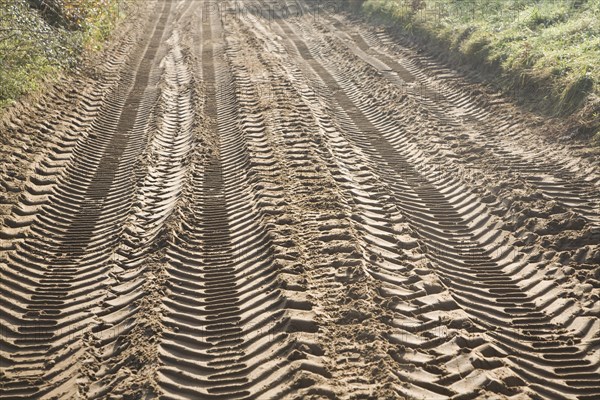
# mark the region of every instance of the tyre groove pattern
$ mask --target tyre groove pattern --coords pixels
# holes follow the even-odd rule
[[[410,272],[412,268],[404,262],[408,258],[417,263],[422,258],[419,253],[405,253],[401,248],[414,249],[416,241],[407,236],[407,229],[388,225],[394,217],[388,217],[393,206],[387,202],[390,196],[383,195],[378,199],[372,186],[363,186],[361,182],[368,182],[364,166],[356,165],[357,149],[350,150],[349,145],[343,146],[343,137],[333,136],[331,147],[342,146],[336,159],[353,158],[353,162],[342,166],[343,170],[358,170],[358,176],[345,182],[341,176],[335,179],[343,186],[348,185],[349,195],[357,205],[351,222],[362,235],[363,263],[358,259],[340,260],[340,255],[336,255],[335,269],[330,278],[323,272],[316,279],[323,282],[321,292],[333,293],[336,286],[342,295],[337,305],[356,297],[365,276],[363,270],[382,283],[382,287],[377,289],[383,297],[388,297],[392,311],[379,310],[374,313],[389,325],[377,331],[384,331],[392,326],[405,337],[410,337],[412,342],[406,345],[414,349],[418,342],[423,350],[407,359],[402,346],[380,343],[376,346],[389,347],[388,354],[393,354],[389,367],[384,369],[380,362],[373,371],[374,375],[370,380],[366,375],[357,376],[354,371],[360,370],[367,374],[370,369],[369,361],[354,357],[357,345],[356,338],[345,346],[336,347],[337,364],[330,366],[336,379],[344,382],[353,389],[346,389],[346,396],[367,396],[375,390],[388,396],[418,396],[437,399],[441,393],[450,393],[447,389],[424,380],[423,376],[428,376],[427,364],[437,359],[444,364],[451,356],[442,348],[451,337],[430,332],[432,325],[441,333],[447,327],[439,325],[438,318],[440,310],[450,311],[459,309],[449,297],[438,296],[441,286],[426,268],[417,269],[419,275],[425,275],[422,280]],[[336,330],[341,330],[343,326],[352,327],[358,317],[358,322],[374,311],[367,311],[360,301],[348,304],[359,309],[348,311],[340,317]],[[315,113],[327,137],[334,134],[337,129],[344,131],[351,128],[346,118],[335,124],[317,108]],[[342,238],[343,224],[332,222],[322,227],[326,233],[323,237],[323,241],[334,243]],[[427,293],[431,299],[420,304],[410,304],[413,298],[425,300]],[[313,90],[303,86],[298,91],[307,97]],[[321,96],[324,90],[318,83],[311,83]],[[289,73],[303,80],[307,79],[297,70]],[[369,355],[377,359],[378,353],[371,350]],[[285,37],[290,34],[282,31],[279,36]],[[466,316],[459,313],[458,317],[466,321]],[[367,280],[369,287],[377,281]],[[259,23],[253,20],[249,23],[255,26]],[[329,98],[326,103],[335,108]],[[332,232],[327,232],[335,226],[339,228]],[[375,321],[369,321],[370,326],[379,323]],[[375,380],[382,387],[374,387]],[[388,392],[390,385],[394,392]],[[361,186],[367,191],[358,190]],[[343,129],[335,127],[342,124]],[[440,357],[440,349],[444,355]]]
[[[573,347],[562,348],[563,360],[558,360],[545,351],[549,343],[556,343],[552,334],[557,333],[565,340],[572,334],[551,322],[552,315],[544,312],[544,307],[538,308],[533,302],[541,293],[530,296],[519,286],[513,283],[512,274],[504,271],[503,267],[519,268],[518,260],[497,260],[490,256],[490,252],[477,241],[472,229],[465,220],[473,211],[464,208],[464,196],[449,201],[447,191],[440,192],[436,185],[449,183],[432,181],[414,167],[413,155],[402,156],[407,150],[402,139],[390,125],[374,111],[359,103],[359,95],[354,93],[350,85],[351,78],[342,76],[336,80],[318,61],[311,64],[331,90],[340,87],[349,94],[337,90],[334,96],[367,138],[356,138],[357,144],[361,142],[365,152],[369,151],[396,172],[392,181],[398,189],[396,196],[403,211],[408,215],[412,225],[417,231],[434,233],[441,240],[433,236],[423,238],[431,253],[430,257],[441,267],[440,272],[452,289],[458,302],[481,323],[489,328],[495,323],[511,321],[516,328],[529,324],[533,329],[518,339],[531,343],[521,347],[536,355],[532,364],[526,362],[512,368],[525,379],[536,379],[535,362],[557,368],[567,359],[573,364],[590,365],[590,361],[580,357],[589,353],[589,333],[596,321],[588,319]],[[568,394],[584,396],[594,396],[598,389],[593,380],[570,381],[568,375],[557,374],[552,376],[551,395]],[[511,329],[493,336],[501,343],[511,343],[502,347],[510,354],[510,346],[514,344]],[[472,296],[461,297],[461,291],[474,292],[479,296],[485,296],[479,305]],[[482,291],[463,285],[474,281],[484,285],[487,290]],[[516,311],[517,315],[498,307],[498,303]],[[539,392],[546,393],[546,388],[532,384]],[[565,322],[565,327],[574,323],[573,317]],[[500,320],[485,321],[495,314]],[[402,203],[410,204],[414,210],[402,207]],[[535,329],[534,320],[539,320],[539,329]],[[415,197],[411,198],[404,194],[413,192]],[[290,37],[294,36],[293,32],[287,31]],[[307,54],[317,54],[318,49]],[[448,193],[459,192],[455,188]],[[480,306],[487,312],[482,314]],[[548,377],[537,377],[540,381]],[[301,49],[303,44],[297,41]]]
[[[477,93],[466,79],[385,32],[358,24],[351,27],[348,16],[327,14],[321,3],[292,1],[204,2],[158,0],[147,6],[148,24],[108,52],[113,55],[97,69],[100,78],[72,78],[85,88],[78,92],[62,89],[0,122],[24,149],[0,150],[16,164],[3,169],[0,184],[3,221],[0,246],[0,321],[0,389],[6,398],[266,398],[424,398],[428,399],[535,398],[592,400],[600,396],[598,355],[600,323],[596,312],[598,264],[596,189],[599,182],[596,163],[570,145],[550,149],[537,133],[541,128],[500,98]]]
[[[157,111],[157,120],[147,147],[148,159],[147,171],[137,191],[136,212],[126,221],[122,244],[117,251],[119,257],[114,266],[113,275],[117,281],[105,303],[106,310],[99,314],[100,322],[92,328],[95,346],[90,352],[88,360],[102,360],[100,371],[91,371],[93,383],[86,394],[90,398],[98,398],[108,393],[124,395],[136,380],[141,387],[150,385],[141,367],[132,362],[134,352],[143,353],[144,345],[140,340],[153,341],[147,337],[151,331],[154,336],[159,334],[156,322],[151,320],[152,311],[148,309],[152,301],[152,293],[161,290],[159,283],[165,279],[156,265],[160,263],[158,252],[168,233],[168,220],[175,219],[173,215],[178,206],[189,171],[188,164],[192,148],[195,110],[194,105],[195,94],[193,77],[183,56],[179,40],[179,33],[176,29],[166,43],[170,49],[162,60],[162,92]],[[139,354],[141,364],[144,357],[152,358],[152,342],[146,350],[146,354]],[[119,350],[114,349],[116,340],[122,341]]]
[[[10,343],[12,368],[6,372],[18,377],[5,385],[5,393],[12,397],[50,396],[66,393],[78,386],[72,384],[76,376],[77,360],[82,354],[82,338],[93,316],[92,309],[102,296],[107,283],[102,277],[108,272],[106,250],[115,246],[119,223],[127,211],[131,170],[141,143],[139,134],[143,129],[143,124],[134,125],[137,116],[141,121],[149,110],[147,98],[143,100],[140,94],[145,87],[156,50],[151,39],[149,48],[139,55],[137,63],[144,66],[136,75],[124,76],[116,90],[108,96],[106,105],[85,139],[78,141],[73,150],[74,156],[67,166],[64,175],[31,230],[37,236],[23,242],[8,255],[2,281],[16,296],[10,313],[16,329],[7,333]],[[169,11],[165,3],[158,27],[154,31],[154,38],[160,38]]]
[[[248,181],[250,163],[243,133],[245,124],[237,125],[240,117],[236,115],[239,101],[226,61],[229,57],[221,42],[222,28],[213,15],[203,16],[202,33],[202,76],[205,92],[204,114],[206,134],[215,136],[216,149],[201,165],[195,164],[192,178],[191,211],[185,218],[189,231],[177,237],[168,252],[169,299],[166,303],[165,324],[169,327],[160,346],[161,367],[158,372],[158,382],[165,398],[235,398],[280,397],[290,390],[294,370],[302,367],[286,359],[296,345],[286,332],[303,313],[285,308],[288,302],[276,284],[277,271],[274,263],[269,234],[260,224],[260,214],[253,204],[250,188],[243,184]]]
[[[526,129],[520,126],[519,121],[506,118],[496,122],[492,112],[501,116],[504,112],[500,99],[493,104],[472,99],[458,87],[453,86],[458,77],[454,73],[441,67],[425,56],[407,58],[408,50],[401,47],[384,34],[369,34],[364,37],[360,34],[350,34],[352,45],[342,39],[345,46],[357,46],[364,60],[375,60],[386,67],[380,69],[384,77],[404,90],[409,89],[420,99],[422,105],[432,110],[437,120],[448,126],[453,128],[460,140],[460,146],[471,148],[481,148],[486,158],[498,168],[519,176],[546,196],[579,213],[596,226],[600,221],[600,207],[596,194],[600,181],[595,172],[585,177],[585,183],[580,179],[584,170],[581,166],[572,162],[566,163],[556,156],[558,152],[549,153],[541,150],[513,151],[509,141],[518,141],[527,136]],[[460,132],[478,132],[465,135]],[[436,78],[427,74],[432,72]],[[339,26],[346,25],[338,22]]]

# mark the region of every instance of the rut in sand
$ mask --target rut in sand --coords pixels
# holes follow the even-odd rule
[[[598,160],[578,147],[544,140],[544,124],[499,96],[483,94],[478,85],[398,38],[353,17],[313,1],[210,2],[163,0],[146,3],[127,37],[108,49],[97,77],[78,77],[78,92],[59,86],[37,104],[21,106],[26,114],[8,113],[0,123],[2,134],[17,144],[3,143],[1,153],[16,162],[2,177],[1,289],[0,392],[3,398],[245,398],[571,399],[590,400],[600,397],[599,352],[600,212]]]

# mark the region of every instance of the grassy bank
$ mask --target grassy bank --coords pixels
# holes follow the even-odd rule
[[[121,11],[123,0],[0,0],[0,108],[9,105],[23,95],[36,90],[43,83],[59,77],[62,71],[76,67],[85,53],[101,48],[122,15]]]
[[[455,63],[468,64],[488,73],[501,89],[524,101],[536,111],[555,116],[576,117],[582,127],[590,133],[598,133],[600,106],[600,0],[368,0],[363,2],[362,9],[372,17],[391,24],[416,38]]]

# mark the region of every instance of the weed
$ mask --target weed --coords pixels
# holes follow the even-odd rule
[[[24,94],[37,90],[41,82],[60,76],[60,71],[76,67],[85,51],[100,49],[118,21],[118,7],[122,0],[0,0],[0,108],[9,105]]]
[[[363,10],[369,14],[392,21],[396,25],[405,26],[425,37],[446,47],[450,53],[455,52],[460,59],[498,72],[502,82],[511,82],[506,88],[507,92],[516,90],[539,94],[541,89],[548,90],[538,102],[545,112],[555,115],[566,115],[579,111],[591,93],[598,97],[600,76],[600,0],[429,0],[420,3],[423,8],[415,12],[412,0],[367,0],[363,5]]]

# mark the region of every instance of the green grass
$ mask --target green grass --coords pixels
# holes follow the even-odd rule
[[[37,91],[44,82],[55,80],[61,76],[61,72],[77,66],[86,52],[100,49],[117,23],[119,0],[46,0],[45,4],[52,4],[53,8],[42,9],[40,0],[0,0],[0,109],[11,104],[25,94]]]
[[[497,75],[505,91],[535,98],[538,109],[556,116],[567,116],[581,111],[588,123],[598,126],[598,99],[600,95],[600,0],[370,0],[363,3],[363,10],[373,16],[398,26],[440,49],[446,49],[450,58],[456,61],[479,65],[482,69]]]

